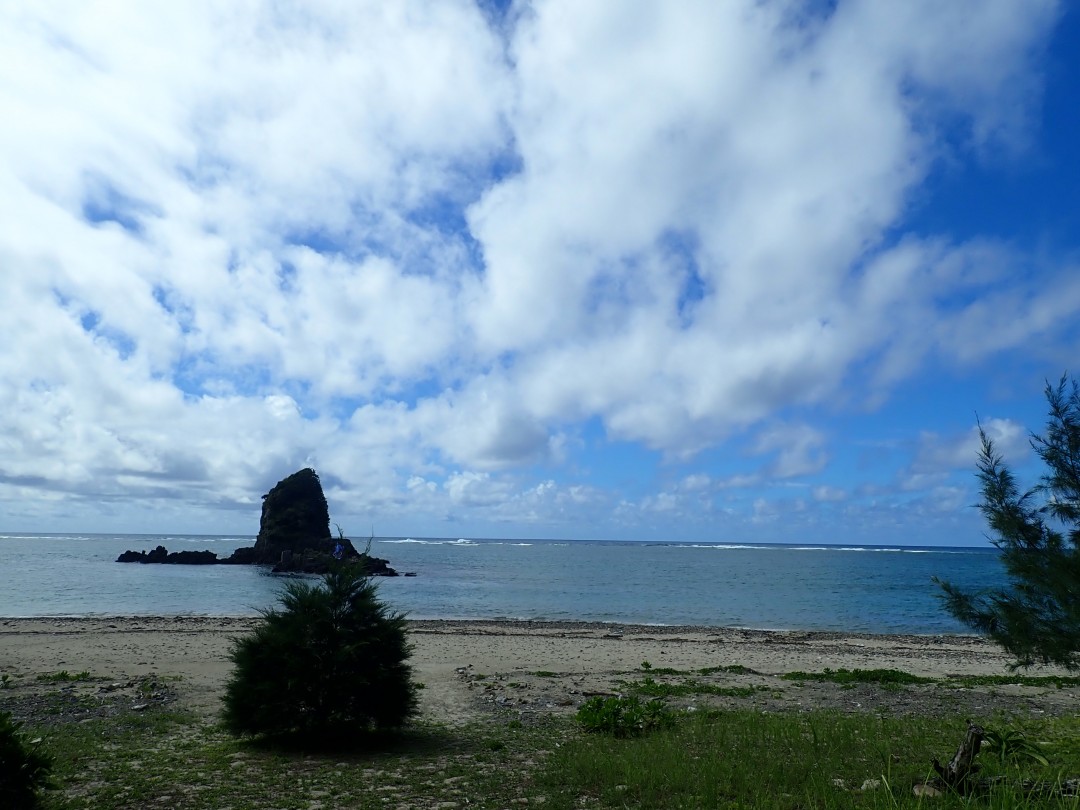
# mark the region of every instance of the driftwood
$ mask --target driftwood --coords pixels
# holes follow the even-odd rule
[[[914,785],[915,794],[922,797],[939,796],[947,792],[954,791],[962,795],[978,794],[983,796],[997,786],[1013,785],[1026,796],[1043,798],[1058,797],[1074,797],[1080,795],[1080,779],[1072,778],[1055,781],[1039,780],[1023,780],[1014,782],[1003,776],[975,779],[970,778],[980,769],[973,759],[978,755],[984,734],[982,727],[969,721],[967,732],[956,753],[947,765],[942,766],[936,758],[931,761],[937,776],[932,780]]]
[[[984,728],[969,721],[966,734],[956,753],[946,766],[942,766],[936,758],[931,761],[937,776],[928,786],[933,790],[942,792],[950,790],[964,795],[970,786],[969,777],[979,770],[980,766],[973,761],[979,752],[984,735]],[[924,795],[929,795],[929,791],[924,791]]]

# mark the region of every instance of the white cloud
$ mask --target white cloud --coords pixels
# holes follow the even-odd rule
[[[815,500],[823,502],[840,502],[848,499],[848,494],[844,489],[826,485],[822,485],[813,488],[812,495]]]
[[[1080,311],[1080,286],[1071,267],[1048,260],[1031,274],[1032,259],[989,238],[958,243],[947,234],[894,235],[935,163],[974,148],[983,160],[1021,149],[1039,96],[1036,58],[1057,12],[1049,1],[846,3],[818,18],[786,4],[543,1],[516,7],[501,31],[470,1],[282,4],[247,0],[236,4],[186,3],[10,7],[0,12],[0,116],[19,125],[0,128],[0,430],[5,498],[23,497],[27,487],[93,498],[138,490],[153,498],[245,505],[292,467],[316,462],[357,510],[421,504],[432,515],[463,508],[500,520],[555,521],[614,509],[615,492],[512,473],[564,462],[584,423],[600,425],[605,439],[640,443],[678,464],[744,430],[759,430],[753,452],[774,458],[758,473],[685,477],[680,491],[651,493],[650,507],[696,508],[696,493],[818,473],[828,461],[824,433],[790,412],[843,399],[872,402],[934,358],[967,365],[1032,342],[1058,347]]]
[[[940,299],[967,292],[959,307],[976,306],[969,267],[1004,251],[990,244],[961,245],[911,238],[892,248],[881,241],[940,152],[928,121],[943,110],[965,120],[980,144],[1018,125],[1011,115],[1018,91],[1028,86],[1031,46],[1053,20],[1053,7],[998,3],[991,14],[930,3],[910,4],[901,12],[870,3],[842,5],[831,18],[794,25],[779,6],[685,5],[640,8],[630,24],[622,7],[593,5],[587,10],[556,2],[539,4],[513,40],[518,100],[511,118],[525,170],[489,191],[470,213],[489,266],[474,318],[481,345],[522,354],[510,377],[528,390],[540,418],[601,414],[611,434],[679,455],[696,452],[785,404],[821,402],[834,395],[853,364],[885,356],[870,385],[889,385],[911,374],[929,352],[940,349],[967,360],[969,346],[933,326],[944,319]],[[1032,291],[1047,326],[1060,325],[1080,304]],[[1016,296],[1023,286],[998,280],[1001,296]],[[1016,345],[1027,333],[1018,331],[993,348]],[[939,70],[960,58],[963,70]]]
[[[707,491],[712,488],[713,482],[708,475],[700,473],[695,473],[684,478],[680,483],[680,488],[685,491],[690,492],[700,492]]]
[[[757,524],[764,524],[773,523],[779,520],[781,511],[780,507],[775,503],[764,498],[757,498],[753,503],[753,509],[751,518],[751,522]]]
[[[918,474],[948,473],[954,470],[974,470],[981,446],[978,426],[974,426],[963,434],[943,437],[931,432],[925,432],[920,436],[916,456],[912,466],[913,471]],[[982,429],[994,443],[998,451],[1015,460],[1026,455],[1029,448],[1027,430],[1020,424],[1012,420],[999,418],[989,418],[981,423]]]
[[[777,478],[792,478],[822,471],[828,461],[828,454],[823,448],[826,439],[821,432],[807,425],[774,425],[760,433],[753,448],[754,454],[767,454],[776,453],[775,461],[768,467],[768,473]]]

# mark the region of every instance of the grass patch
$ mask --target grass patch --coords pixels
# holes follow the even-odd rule
[[[729,697],[749,697],[761,691],[769,691],[767,686],[726,687],[687,678],[677,683],[657,681],[649,675],[639,681],[616,681],[617,685],[631,693],[655,698],[682,697],[693,695],[709,695]]]
[[[1051,687],[1060,688],[1080,686],[1080,677],[1072,676],[1027,676],[1016,674],[1000,675],[953,676],[942,682],[947,685],[958,685],[967,687],[1003,685],[1017,685],[1035,687]]]
[[[841,685],[869,683],[887,685],[929,684],[939,682],[933,678],[918,676],[895,669],[846,669],[842,668],[837,670],[827,668],[823,671],[815,673],[797,671],[786,673],[781,677],[786,680],[800,681],[833,682]]]
[[[707,675],[720,673],[735,674],[759,674],[755,671],[742,665],[735,664],[733,665],[726,665],[701,668],[697,672],[702,675]]]
[[[36,677],[38,681],[57,683],[78,682],[89,681],[92,676],[88,671],[83,671],[73,674],[65,670],[54,673],[41,674]]]
[[[425,807],[448,801],[471,807],[507,807],[523,798],[537,799],[529,777],[546,752],[572,731],[569,722],[558,724],[487,723],[452,729],[421,723],[398,733],[322,742],[283,739],[251,741],[231,737],[221,727],[186,713],[152,711],[42,730],[45,747],[57,757],[54,769],[56,788],[46,793],[45,810],[131,809],[161,807],[197,810],[274,808],[347,807],[354,808]]]
[[[608,734],[618,737],[628,737],[647,733],[659,728],[667,727],[673,724],[675,720],[674,716],[661,700],[651,700],[644,704],[636,697],[604,697],[596,696],[585,702],[577,712],[576,719],[587,732]]]
[[[653,667],[648,661],[644,661],[641,666],[641,670],[652,675],[669,676],[688,675],[689,671],[680,670],[668,667]]]
[[[554,678],[559,676],[559,674],[555,672],[546,670],[540,670],[533,673],[536,677],[549,678]]]
[[[459,807],[490,808],[541,804],[547,810],[591,808],[884,808],[929,806],[912,795],[911,784],[928,776],[930,757],[949,758],[964,732],[965,718],[890,717],[829,712],[765,714],[752,710],[677,712],[674,724],[641,737],[625,738],[585,733],[572,718],[490,721],[459,728],[420,724],[402,733],[302,749],[285,744],[236,740],[217,726],[184,712],[155,710],[42,729],[43,745],[55,758],[56,789],[46,792],[46,810],[172,808],[253,810],[260,808],[348,807],[352,808],[429,807],[454,801]],[[1080,774],[1080,720],[1074,717],[1025,722],[1023,731],[1050,763],[1047,769],[1034,762],[1000,768],[990,757],[983,761],[984,772],[1044,779]],[[935,799],[933,807],[1045,808],[1076,807],[1075,800],[1024,799],[1003,788],[986,800]],[[878,780],[878,787],[859,790],[867,780]]]
[[[1028,676],[1017,674],[995,675],[957,675],[944,678],[934,678],[915,675],[895,669],[826,669],[821,672],[793,671],[780,676],[785,680],[827,682],[848,685],[860,683],[872,683],[884,685],[937,684],[952,687],[972,687],[1006,685],[1014,685],[1049,688],[1063,688],[1080,686],[1080,677],[1055,675],[1045,676]]]
[[[920,807],[926,804],[912,794],[912,784],[928,777],[930,756],[950,757],[963,733],[964,723],[961,719],[895,718],[822,712],[768,715],[748,710],[699,712],[682,718],[673,728],[628,741],[590,734],[571,741],[553,752],[537,784],[552,795],[551,807],[720,808],[837,808]],[[1027,800],[1014,790],[1002,788],[986,802],[946,797],[934,801],[934,807],[1076,807],[1075,800]],[[1056,779],[1055,765],[1068,773],[1080,773],[1080,762],[1071,751],[1043,744],[1052,768],[1034,767],[1010,771],[1026,777]],[[1053,728],[1063,737],[1080,730],[1076,719],[1049,722],[1033,734],[1048,738]],[[985,773],[995,774],[992,762],[983,764]]]

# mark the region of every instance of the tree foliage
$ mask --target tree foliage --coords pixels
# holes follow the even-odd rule
[[[21,724],[14,722],[9,713],[0,711],[0,807],[20,810],[39,806],[39,789],[48,785],[53,758],[38,748],[36,744],[27,740],[20,730]]]
[[[412,681],[404,615],[392,612],[377,597],[375,584],[356,566],[342,565],[326,574],[321,583],[298,581],[287,584],[279,609],[267,610],[253,634],[236,640],[231,658],[236,667],[225,689],[223,720],[232,733],[259,735],[340,735],[402,726],[416,712],[416,688]]]
[[[1035,663],[1058,664],[1073,670],[1080,669],[1080,384],[1064,375],[1056,386],[1047,383],[1045,394],[1050,409],[1045,436],[1033,435],[1030,444],[1049,470],[1035,487],[1023,493],[992,441],[980,427],[982,446],[977,467],[983,495],[979,507],[992,532],[990,539],[1000,550],[1011,587],[974,594],[941,581],[947,610],[963,623],[997,642],[1016,658],[1019,666],[1029,666]]]

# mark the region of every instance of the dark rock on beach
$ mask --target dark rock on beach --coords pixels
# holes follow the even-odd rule
[[[367,576],[398,576],[385,560],[357,551],[351,541],[343,536],[332,537],[329,528],[329,510],[316,470],[307,467],[278,482],[264,497],[259,531],[254,547],[240,547],[227,558],[221,560],[211,551],[186,551],[170,553],[161,545],[149,552],[125,551],[116,561],[121,562],[191,564],[255,564],[272,566],[275,573],[323,574],[334,565],[349,562],[362,566]]]

